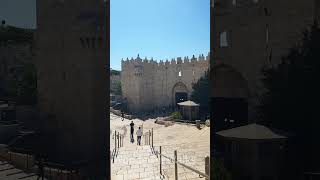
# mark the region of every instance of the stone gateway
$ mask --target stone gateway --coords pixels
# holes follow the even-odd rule
[[[172,59],[170,63],[167,59],[165,62],[161,61],[157,62],[152,59],[148,60],[146,57],[143,61],[139,56],[135,59],[131,58],[131,59],[122,60],[122,70],[121,75],[122,93],[127,109],[131,113],[138,114],[144,112],[149,112],[155,110],[160,110],[164,108],[175,108],[179,102],[189,100],[192,90],[192,85],[198,81],[205,73],[209,68],[209,56],[200,55],[197,59],[194,55],[190,60],[186,57],[182,58],[178,56],[177,60]]]

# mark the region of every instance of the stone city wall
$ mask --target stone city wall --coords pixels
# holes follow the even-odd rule
[[[152,59],[148,60],[146,57],[143,61],[139,56],[135,59],[131,58],[131,60],[122,60],[122,64],[121,81],[123,98],[125,98],[128,106],[127,105],[129,111],[134,113],[150,111],[166,107],[171,107],[175,105],[175,92],[185,92],[190,96],[192,89],[192,84],[197,82],[198,79],[205,74],[209,67],[209,56],[200,55],[197,59],[193,56],[190,60],[188,57],[173,59],[170,61],[166,60],[165,62],[161,60],[158,62]]]

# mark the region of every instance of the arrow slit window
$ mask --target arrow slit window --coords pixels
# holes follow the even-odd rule
[[[220,47],[228,47],[228,43],[227,32],[225,31],[221,33],[220,36]]]

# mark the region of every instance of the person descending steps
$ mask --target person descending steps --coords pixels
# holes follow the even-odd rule
[[[124,121],[124,111],[123,110],[121,111],[122,121]]]
[[[141,141],[142,133],[141,127],[139,127],[139,130],[138,128],[136,135],[137,133],[137,145],[141,146],[139,145],[141,145]]]
[[[133,121],[131,121],[130,126],[130,130],[131,134],[130,138],[132,143],[134,142],[134,136],[133,138],[134,130],[134,125]]]

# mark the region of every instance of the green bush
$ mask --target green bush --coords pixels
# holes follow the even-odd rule
[[[232,175],[226,168],[223,160],[219,158],[218,160],[218,158],[214,158],[213,163],[211,167],[211,174],[210,172],[212,179],[227,180],[232,180]]]
[[[182,116],[180,112],[173,112],[171,115],[173,119],[182,119]]]

